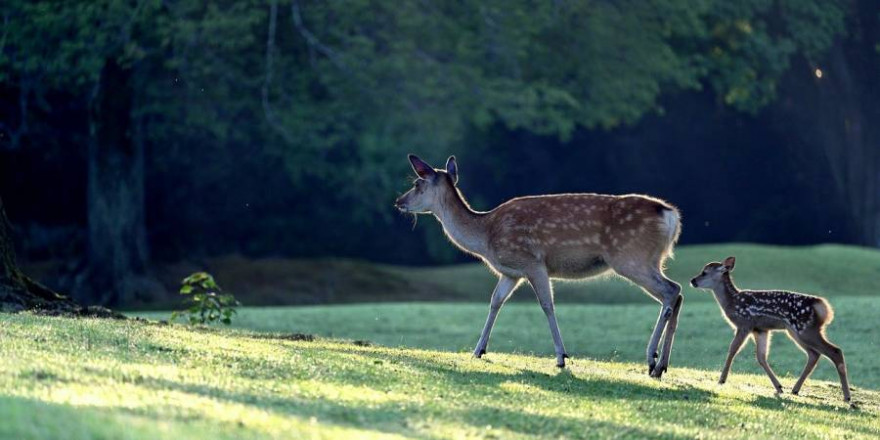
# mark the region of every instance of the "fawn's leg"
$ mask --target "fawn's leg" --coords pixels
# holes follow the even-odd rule
[[[771,336],[769,331],[756,331],[753,333],[756,344],[756,357],[759,364],[765,371],[769,377],[777,393],[782,393],[783,391],[782,387],[775,375],[767,360],[767,354],[768,354]]]
[[[646,358],[649,368],[649,374],[653,377],[660,379],[668,364],[659,365],[657,361],[658,356],[657,349],[662,335],[668,324],[675,312],[675,307],[680,297],[681,286],[665,277],[660,270],[649,265],[638,267],[622,265],[618,267],[612,262],[612,266],[618,274],[632,281],[644,289],[643,290],[662,304],[659,315],[646,350]],[[676,326],[672,326],[671,331],[664,343],[671,351],[673,334],[677,326],[676,322]],[[668,355],[665,356],[668,363]]]
[[[565,367],[565,358],[569,357],[566,352],[560,332],[555,314],[555,308],[552,287],[546,268],[542,267],[529,275],[528,279],[534,290],[541,307],[547,318],[554,344],[557,363],[557,367],[561,368]]]
[[[719,380],[719,384],[724,384],[726,381],[733,361],[745,342],[749,334],[749,330],[737,329],[733,339],[730,344],[727,358]]]
[[[511,295],[518,285],[520,280],[501,275],[492,295],[490,305],[490,310],[479,340],[473,353],[475,357],[479,358],[486,353],[488,342],[498,314],[503,305]]]
[[[797,395],[806,379],[811,375],[815,368],[820,357],[820,353],[813,348],[801,341],[798,335],[793,331],[789,329],[788,333],[791,339],[799,345],[805,352],[808,358],[803,371],[797,382],[795,384],[791,391],[793,395]]]
[[[847,370],[844,357],[843,352],[840,348],[829,342],[821,333],[820,329],[811,330],[805,331],[801,336],[804,341],[808,343],[816,350],[830,359],[835,365],[839,375],[845,402],[849,402],[851,397],[848,383]]]

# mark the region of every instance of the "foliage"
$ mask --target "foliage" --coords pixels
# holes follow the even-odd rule
[[[549,346],[546,323],[537,305],[517,305],[500,316],[497,342],[520,337],[509,332],[519,326],[515,318],[535,316],[525,327],[544,337],[539,341],[515,339],[517,353],[509,353],[511,344],[490,352],[484,360],[473,359],[468,352],[372,346],[331,339],[301,340],[282,334],[223,329],[196,329],[139,322],[56,318],[27,315],[0,315],[0,415],[7,421],[0,426],[0,438],[116,438],[149,439],[170,437],[226,439],[275,438],[598,438],[617,437],[660,438],[858,438],[879,436],[880,395],[871,341],[877,340],[868,298],[852,303],[841,300],[830,337],[844,345],[856,389],[852,394],[861,408],[852,410],[839,401],[840,390],[830,377],[833,367],[823,361],[800,395],[775,395],[748,351],[740,354],[727,385],[717,386],[716,380],[730,334],[712,304],[697,306],[681,324],[672,366],[662,382],[650,379],[644,372],[640,352],[657,312],[654,304],[638,307],[600,306],[558,309],[568,327],[567,342],[579,347],[569,370],[558,371],[548,355],[527,355],[528,350]],[[485,317],[485,306],[399,306],[350,306],[318,310],[326,318],[346,314],[348,328],[369,323],[373,328],[359,336],[392,340],[407,335],[391,328],[387,322],[417,324],[424,328],[444,328],[451,316],[469,343]],[[774,346],[771,362],[787,386],[793,382],[790,369],[805,358],[781,338]],[[844,338],[844,317],[858,311],[867,319]],[[582,353],[603,349],[605,359],[616,346],[626,349],[615,361],[591,359]],[[573,326],[579,317],[601,318],[615,330],[594,325]],[[709,340],[713,351],[693,350],[690,342]],[[418,332],[439,342],[450,334]],[[644,322],[643,336],[631,323]],[[308,308],[289,315],[305,316]]]
[[[211,274],[204,272],[197,272],[183,279],[179,294],[186,295],[190,306],[184,311],[174,311],[171,316],[172,322],[182,315],[186,315],[190,324],[204,324],[218,321],[227,325],[231,324],[233,315],[237,313],[235,307],[241,305],[232,294],[224,293]]]
[[[28,112],[3,123],[19,127],[56,107],[72,105],[84,111],[105,59],[114,57],[137,72],[136,114],[144,117],[150,148],[149,168],[163,177],[182,179],[178,187],[203,195],[227,180],[228,169],[248,159],[280,166],[295,185],[301,204],[313,207],[295,221],[285,218],[273,221],[294,224],[296,236],[325,227],[332,218],[335,230],[361,230],[366,225],[394,220],[388,202],[409,171],[403,154],[418,150],[437,163],[451,153],[486,154],[488,133],[499,128],[570,140],[581,129],[612,129],[637,123],[647,115],[664,113],[662,97],[707,87],[727,106],[754,114],[776,98],[780,81],[796,58],[819,59],[841,33],[851,11],[846,0],[720,0],[535,2],[520,0],[426,3],[418,0],[317,2],[300,0],[177,2],[104,0],[63,2],[12,0],[3,3],[4,26],[0,64],[1,88],[22,91]],[[45,134],[30,141],[37,145],[59,138],[51,129],[34,129]],[[168,208],[179,205],[186,196],[168,194]],[[207,219],[196,207],[182,215]]]

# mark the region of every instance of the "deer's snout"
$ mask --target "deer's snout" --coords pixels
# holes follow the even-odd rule
[[[401,197],[396,199],[394,204],[397,209],[403,211],[407,211],[406,204],[403,197]]]
[[[697,288],[697,278],[695,277],[690,280],[690,283],[692,287]]]

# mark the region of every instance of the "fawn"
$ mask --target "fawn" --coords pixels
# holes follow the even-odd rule
[[[458,189],[458,167],[454,156],[448,159],[445,170],[435,169],[414,155],[410,155],[409,160],[418,177],[411,189],[396,200],[395,206],[404,213],[433,214],[440,222],[447,236],[457,247],[483,260],[499,278],[491,298],[489,314],[473,354],[479,358],[486,352],[490,335],[501,307],[524,279],[530,283],[548,320],[558,367],[563,368],[568,357],[557,323],[551,279],[582,279],[612,270],[637,284],[663,305],[647,348],[649,375],[659,378],[667,368],[682,301],[680,286],[663,275],[662,267],[680,233],[680,216],[676,208],[660,200],[640,195],[562,194],[514,198],[485,213],[472,210]],[[658,363],[657,350],[663,335],[663,350]]]
[[[813,371],[821,355],[828,357],[835,365],[838,372],[845,402],[850,401],[847,371],[842,350],[828,341],[825,336],[825,328],[833,319],[834,313],[832,307],[824,298],[786,291],[762,291],[740,290],[734,285],[731,275],[735,265],[735,258],[731,256],[722,263],[714,262],[707,264],[701,273],[690,281],[693,287],[712,290],[725,318],[735,330],[735,335],[730,345],[728,355],[719,380],[720,385],[725,383],[732,363],[748,336],[752,335],[755,341],[757,361],[766,372],[778,393],[783,393],[782,388],[767,360],[772,330],[786,330],[789,336],[808,356],[804,370],[792,390],[792,394],[798,394],[804,382]]]

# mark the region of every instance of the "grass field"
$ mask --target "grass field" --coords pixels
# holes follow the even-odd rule
[[[751,342],[741,353],[725,386],[715,384],[732,334],[708,294],[688,289],[670,368],[661,382],[648,378],[642,354],[659,308],[634,287],[617,279],[571,286],[603,299],[605,285],[633,298],[621,304],[559,304],[560,327],[573,360],[566,370],[555,369],[547,322],[534,300],[506,305],[500,316],[486,358],[478,360],[469,356],[486,316],[489,291],[480,292],[479,302],[358,304],[354,305],[242,309],[234,328],[192,327],[143,322],[0,315],[0,438],[235,438],[695,438],[877,438],[880,434],[880,363],[875,361],[880,341],[880,305],[871,289],[880,267],[879,253],[850,248],[826,246],[802,249],[743,246],[682,248],[669,273],[681,282],[698,270],[676,266],[736,254],[739,284],[750,287],[789,287],[827,294],[838,314],[828,334],[846,353],[856,406],[844,405],[833,367],[824,359],[799,396],[774,395],[768,379],[755,363]],[[803,365],[804,357],[786,338],[778,334],[769,360],[788,391]],[[398,269],[405,276],[423,275],[469,291],[485,290],[474,266],[436,269]],[[320,335],[315,340],[300,340],[299,333]],[[144,313],[151,318],[166,318],[168,313]],[[516,296],[530,298],[527,287]]]
[[[720,261],[731,254],[737,257],[735,280],[743,287],[765,289],[785,289],[831,296],[880,296],[880,252],[868,249],[841,245],[824,245],[805,247],[772,246],[748,244],[679,246],[676,250],[675,257],[667,262],[667,275],[682,284],[689,301],[713,301],[712,296],[703,294],[688,295],[695,291],[687,285],[689,280],[698,273],[707,262]],[[471,301],[487,301],[497,279],[482,265],[475,263],[461,265],[421,268],[384,267],[386,271],[400,277],[413,285],[421,285],[424,290],[441,292],[445,297]],[[644,303],[647,297],[638,289],[617,277],[607,276],[584,282],[557,282],[555,286],[557,302],[608,303]],[[530,290],[521,288],[513,300],[535,301]],[[381,294],[377,294],[377,299],[382,299]]]

